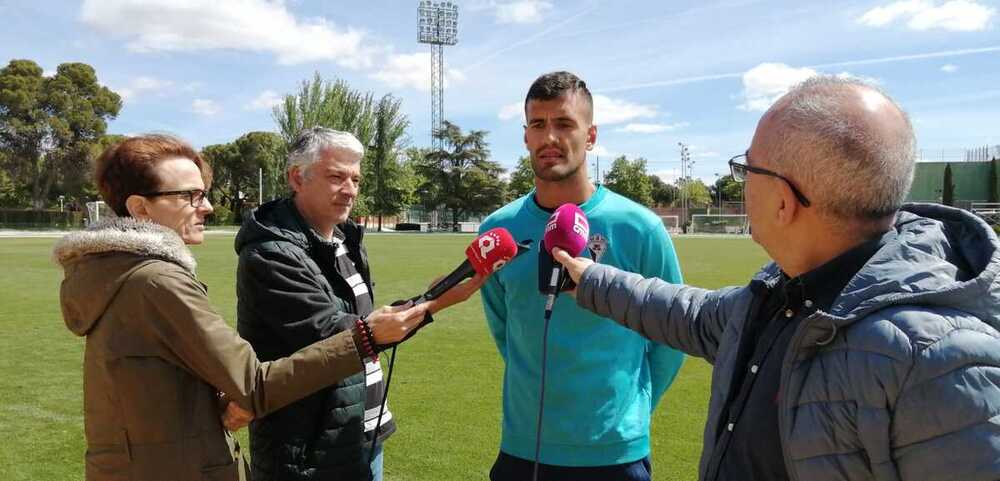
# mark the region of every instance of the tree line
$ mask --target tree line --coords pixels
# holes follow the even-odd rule
[[[275,132],[248,132],[229,143],[204,146],[202,153],[213,167],[215,179],[211,194],[219,222],[236,224],[249,206],[289,194],[283,165],[290,144],[301,129],[320,126],[351,132],[367,147],[362,162],[363,183],[353,215],[375,218],[380,228],[385,216],[395,216],[416,205],[427,211],[447,209],[453,225],[466,218],[489,213],[505,203],[532,190],[534,177],[528,157],[521,157],[510,175],[491,157],[486,130],[465,130],[450,121],[432,135],[445,146],[439,150],[413,146],[405,131],[411,126],[398,97],[357,90],[342,80],[325,81],[318,72],[285,97],[272,111]],[[98,196],[92,182],[92,161],[104,148],[122,140],[122,136],[106,134],[107,123],[117,117],[123,105],[120,95],[99,84],[94,68],[84,63],[63,63],[52,76],[45,76],[41,67],[31,60],[13,60],[0,71],[0,207],[53,208],[61,196],[73,209]],[[647,172],[646,159],[615,158],[603,181],[607,187],[646,206],[672,206],[680,203],[682,191],[691,206],[706,206],[720,199],[737,202],[742,196],[741,185],[724,175],[712,187],[695,178],[677,179],[672,185]]]

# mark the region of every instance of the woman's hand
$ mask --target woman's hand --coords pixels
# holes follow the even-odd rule
[[[393,344],[402,340],[409,332],[420,324],[429,308],[429,303],[424,303],[414,306],[411,301],[398,306],[384,306],[374,311],[365,318],[372,331],[373,338],[377,345]]]
[[[484,284],[487,278],[477,274],[470,279],[458,284],[445,292],[435,299],[427,302],[429,311],[433,314],[441,311],[453,305],[464,302]]]

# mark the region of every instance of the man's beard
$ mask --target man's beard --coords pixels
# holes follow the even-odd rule
[[[532,156],[532,169],[536,177],[542,180],[550,182],[559,182],[572,177],[578,173],[584,162],[581,162],[576,165],[568,172],[557,172],[557,170],[565,166],[567,164],[555,165],[544,170],[542,170],[536,166],[535,158]]]

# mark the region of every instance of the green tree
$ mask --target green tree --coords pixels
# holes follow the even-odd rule
[[[648,176],[650,180],[652,204],[658,206],[667,206],[672,204],[679,195],[679,190],[676,186],[666,183],[658,176],[654,174]]]
[[[224,206],[224,209],[217,209],[216,217],[223,223],[234,222],[238,219],[227,218],[234,213],[238,215],[241,211],[244,199],[249,196],[245,190],[249,185],[250,167],[241,162],[240,154],[235,142],[223,144],[206,145],[201,151],[202,155],[209,163],[213,169],[214,176],[211,201],[217,206]]]
[[[424,179],[417,190],[421,205],[429,211],[443,206],[451,211],[453,228],[457,231],[459,221],[469,215],[485,214],[500,206],[505,200],[505,185],[500,177],[504,170],[497,162],[489,160],[490,153],[486,139],[487,131],[470,131],[467,135],[455,124],[445,121],[442,128],[434,132],[434,137],[443,141],[445,149],[428,151],[416,167],[416,172]]]
[[[266,201],[288,195],[289,189],[285,173],[284,143],[280,135],[272,132],[255,131],[245,134],[235,141],[235,145],[242,162],[246,166],[239,172],[250,177],[244,184],[248,186],[247,191],[259,195],[260,184],[262,179],[264,193],[260,196]]]
[[[285,143],[286,148],[303,129],[320,126],[353,133],[364,146],[370,146],[374,133],[374,95],[370,92],[365,93],[353,89],[344,81],[339,79],[332,83],[323,80],[317,71],[312,80],[304,80],[296,94],[285,95],[284,102],[273,108],[273,117],[278,126],[278,130]]]
[[[92,144],[98,141],[105,133],[108,120],[115,119],[122,105],[120,96],[98,83],[93,67],[83,63],[66,63],[59,65],[55,74],[44,78],[42,68],[30,60],[12,60],[0,73],[0,150],[5,153],[3,167],[13,182],[26,186],[32,207],[38,209],[46,207],[52,187],[61,176],[80,175],[86,172]]]
[[[623,155],[614,160],[610,169],[604,179],[604,185],[610,189],[638,203],[648,206],[652,204],[653,200],[651,195],[652,185],[646,170],[646,159],[640,158],[630,161]]]
[[[89,160],[82,168],[71,173],[65,173],[59,176],[57,183],[53,188],[54,194],[64,194],[68,202],[77,206],[82,206],[88,201],[98,198],[99,194],[93,179],[93,171],[94,161],[108,148],[121,142],[127,138],[125,135],[105,134],[90,146],[90,151],[88,155]]]
[[[284,161],[280,153],[283,149],[283,139],[277,134],[270,132],[248,132],[231,143],[210,145],[202,149],[202,155],[210,162],[214,172],[213,192],[219,196],[216,200],[226,207],[218,216],[222,222],[239,222],[249,203],[256,203],[262,196],[260,190],[261,176],[263,176],[264,190],[272,199],[286,194],[288,189],[284,176]],[[233,218],[225,219],[227,211]]]
[[[988,202],[993,203],[1000,202],[1000,185],[998,185],[998,169],[998,159],[994,158],[990,160],[989,198]]]
[[[675,205],[680,205],[682,199],[687,198],[690,207],[704,207],[710,205],[712,201],[712,197],[708,187],[699,179],[682,178],[677,180],[677,186],[680,192],[680,197],[676,200]]]
[[[28,201],[27,191],[13,181],[5,169],[0,169],[0,207],[16,207],[25,205]],[[0,165],[4,165],[5,161],[3,152],[0,152]]]
[[[730,175],[726,175],[716,179],[716,181],[710,189],[715,204],[719,205],[719,198],[720,194],[723,202],[738,202],[742,201],[743,195],[743,184],[737,181]]]
[[[942,203],[945,205],[950,206],[954,205],[954,193],[955,188],[952,171],[950,164],[946,164],[943,177],[942,198]]]
[[[379,100],[374,111],[374,137],[372,146],[368,150],[371,172],[364,177],[368,179],[366,191],[369,211],[378,217],[378,231],[382,230],[383,216],[396,215],[407,207],[413,184],[406,177],[409,173],[400,160],[402,150],[407,142],[406,130],[409,126],[409,120],[401,110],[401,100],[390,95],[386,95]]]
[[[508,185],[508,194],[511,199],[518,198],[530,192],[535,186],[534,181],[535,177],[530,157],[522,156],[519,160],[516,168],[510,177]]]

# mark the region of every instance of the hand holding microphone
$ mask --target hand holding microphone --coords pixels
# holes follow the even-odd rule
[[[543,240],[544,250],[543,254],[554,258],[555,250],[567,251],[574,256],[579,256],[586,248],[589,236],[589,222],[580,208],[574,204],[567,203],[560,206],[551,216],[546,226]],[[565,272],[565,267],[560,264],[554,264],[551,269],[546,293],[548,297],[545,310],[546,319],[551,316],[551,311]]]
[[[494,228],[477,237],[466,249],[466,259],[457,268],[440,280],[436,282],[423,294],[409,299],[394,302],[397,316],[419,310],[421,318],[417,325],[412,325],[411,317],[406,317],[404,329],[409,331],[388,343],[377,342],[377,351],[385,350],[410,338],[421,328],[434,320],[430,315],[466,300],[483,285],[488,277],[501,268],[508,262],[527,251],[530,243],[517,244],[508,230],[503,228]]]
[[[574,283],[578,284],[584,272],[590,265],[594,264],[594,261],[585,257],[574,257],[564,250],[555,246],[552,250],[552,255],[555,261],[562,265],[565,268],[567,273]],[[576,289],[569,290],[569,294],[575,296],[576,294]]]
[[[436,313],[452,305],[463,302],[482,286],[490,275],[503,267],[508,262],[527,250],[528,245],[518,245],[508,230],[503,228],[494,228],[477,237],[466,249],[466,259],[454,271],[432,285],[425,294],[413,299],[417,304],[427,302],[431,304],[429,308],[431,313]],[[473,278],[465,283],[460,282],[469,277]]]

